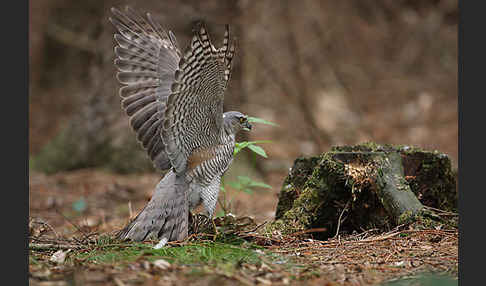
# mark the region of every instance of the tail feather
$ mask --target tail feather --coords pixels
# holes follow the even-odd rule
[[[188,215],[187,184],[184,178],[177,176],[173,171],[169,171],[157,186],[151,199],[138,215],[124,228],[117,233],[117,237],[124,240],[141,241],[148,239],[161,239],[165,238],[169,241],[182,240],[188,236]]]

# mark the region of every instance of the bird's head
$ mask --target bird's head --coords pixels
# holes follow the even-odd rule
[[[224,127],[226,131],[230,134],[235,134],[242,130],[250,131],[252,127],[248,120],[248,117],[240,112],[236,111],[235,111],[224,112],[223,117]]]

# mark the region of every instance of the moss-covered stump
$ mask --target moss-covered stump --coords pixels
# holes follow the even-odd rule
[[[324,239],[334,235],[338,232],[343,233],[358,232],[374,228],[385,231],[400,224],[410,221],[423,213],[423,205],[454,211],[457,199],[454,176],[451,171],[450,162],[446,155],[404,146],[378,145],[370,142],[362,145],[333,147],[331,151],[314,157],[296,159],[282,187],[276,212],[276,220],[268,227],[286,234],[317,228],[321,230],[313,237]]]
[[[430,151],[415,147],[403,145],[392,145],[386,144],[382,145],[370,142],[353,146],[336,146],[331,149],[332,152],[395,152],[399,153],[402,159],[402,163],[405,177],[412,191],[423,205],[449,211],[457,211],[457,200],[458,196],[456,188],[456,176],[452,170],[450,158],[447,155],[436,150]]]

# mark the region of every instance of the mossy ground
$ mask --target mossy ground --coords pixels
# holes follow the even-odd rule
[[[214,241],[190,242],[184,245],[177,247],[167,247],[159,249],[154,249],[152,244],[131,242],[132,243],[125,243],[113,241],[103,243],[98,240],[96,244],[88,248],[72,253],[67,263],[74,262],[87,264],[92,263],[97,264],[102,263],[116,265],[126,265],[139,259],[143,259],[151,262],[158,259],[163,259],[171,263],[181,265],[191,265],[195,267],[207,265],[217,268],[234,269],[242,263],[247,263],[256,264],[261,261],[260,256],[265,254],[257,250],[263,248],[238,239],[230,240],[224,240]]]
[[[139,243],[118,241],[107,235],[101,235],[85,240],[81,237],[71,239],[51,240],[53,249],[37,249],[31,244],[29,259],[30,285],[41,285],[47,281],[61,285],[147,285],[188,285],[206,285],[216,282],[221,285],[293,285],[297,284],[326,285],[376,285],[381,282],[392,280],[392,283],[405,283],[430,280],[457,284],[457,230],[446,230],[426,229],[422,230],[396,229],[388,233],[368,233],[341,237],[324,241],[302,239],[290,236],[280,236],[274,237],[273,243],[265,245],[254,239],[237,235],[219,235],[213,240],[195,237],[183,242],[172,243],[161,249],[153,249],[154,242]],[[63,248],[67,255],[65,262],[54,262],[50,261],[59,246],[71,245],[70,251]],[[414,285],[412,284],[388,284],[392,285]],[[160,260],[166,261],[160,266]]]
[[[72,279],[73,271],[89,273],[91,269],[99,269],[108,272],[113,271],[120,275],[127,283],[136,282],[135,274],[129,278],[124,276],[124,272],[133,274],[133,270],[137,269],[147,277],[159,278],[170,273],[179,277],[184,276],[182,280],[191,279],[195,281],[202,280],[211,275],[221,276],[230,281],[252,281],[243,277],[265,272],[270,273],[272,269],[269,265],[284,259],[287,264],[280,269],[286,271],[295,266],[288,258],[272,253],[263,247],[232,235],[221,235],[214,240],[198,239],[192,239],[181,244],[169,245],[160,249],[154,249],[153,246],[156,242],[139,243],[135,242],[123,242],[104,236],[81,243],[74,243],[76,247],[66,251],[67,257],[63,263],[56,263],[49,260],[57,250],[55,246],[51,249],[35,249],[35,245],[29,252],[29,266],[34,278],[39,278],[48,270],[47,277],[43,277],[39,280],[57,280]],[[156,265],[159,260],[163,260],[167,262],[166,266],[161,268]],[[32,286],[38,282],[34,279]],[[55,274],[51,269],[56,269]],[[106,282],[110,282],[108,276]]]
[[[198,235],[183,243],[175,243],[163,250],[151,249],[156,242],[136,243],[118,241],[110,238],[112,233],[122,227],[128,219],[130,208],[133,212],[142,209],[160,175],[123,175],[108,173],[104,170],[82,170],[51,175],[31,174],[29,195],[30,203],[29,244],[50,243],[55,248],[37,249],[31,246],[29,250],[29,281],[32,286],[61,285],[219,285],[295,285],[374,285],[404,276],[409,277],[426,272],[438,272],[456,278],[458,265],[457,246],[458,236],[457,227],[446,226],[439,223],[419,228],[411,225],[385,233],[372,229],[356,234],[341,234],[334,238],[319,240],[310,240],[304,234],[292,233],[288,235],[265,233],[265,227],[271,224],[272,220],[258,219],[252,224],[252,219],[235,212],[236,218],[216,220],[220,235],[214,238],[209,231],[200,229]],[[248,210],[255,204],[255,200],[248,199],[249,194],[229,193],[231,197],[241,205],[243,210]],[[60,244],[70,249],[63,264],[49,261],[57,250]],[[156,261],[162,259],[171,264],[167,269],[158,267]],[[80,196],[84,197],[84,208],[73,209]],[[268,193],[252,194],[262,200]],[[444,216],[458,216],[445,211]]]

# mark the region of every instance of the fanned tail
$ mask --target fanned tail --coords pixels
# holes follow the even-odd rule
[[[117,238],[125,240],[140,241],[148,239],[154,239],[170,241],[182,240],[186,238],[188,234],[188,211],[187,191],[188,187],[184,178],[176,175],[173,171],[169,171],[160,182],[157,186],[151,199],[138,215],[124,228],[117,233]]]

